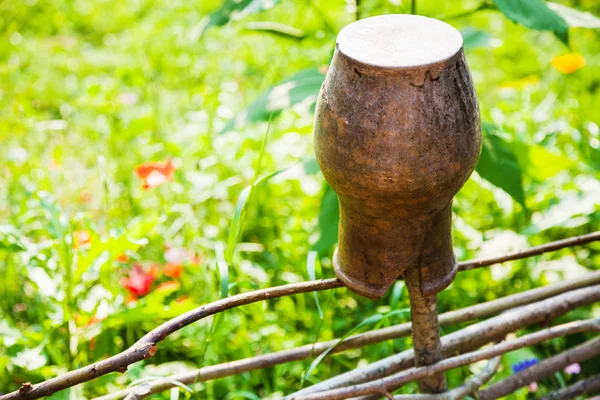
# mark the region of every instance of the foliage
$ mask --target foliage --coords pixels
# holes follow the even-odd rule
[[[164,320],[229,294],[308,279],[334,276],[331,258],[337,238],[338,205],[336,195],[324,182],[312,154],[312,116],[315,101],[334,48],[335,34],[358,14],[344,3],[319,0],[214,2],[39,0],[35,1],[0,1],[0,130],[2,137],[0,176],[0,392],[12,391],[24,382],[36,382],[121,351]],[[480,5],[472,1],[443,2],[418,0],[417,13],[447,21],[463,32],[467,57],[479,97],[485,139],[478,169],[454,201],[454,241],[458,259],[487,255],[600,229],[600,57],[599,4],[591,0],[555,3],[536,1],[498,0]],[[88,398],[140,382],[202,366],[345,336],[354,330],[407,321],[408,300],[398,284],[380,302],[367,300],[342,289],[326,294],[308,294],[249,305],[189,326],[167,339],[153,359],[54,396],[58,398]],[[599,244],[461,274],[439,297],[441,311],[460,308],[599,268]],[[200,398],[275,398],[306,385],[409,347],[411,340],[397,340],[192,386]],[[499,376],[510,374],[510,365],[526,358],[542,358],[586,339],[582,334],[508,355]],[[369,0],[360,2],[360,17],[411,11],[408,1]],[[472,372],[466,367],[447,374],[454,387]],[[597,305],[565,316],[565,321],[598,313]],[[560,385],[560,379],[538,382],[542,394]],[[600,373],[599,363],[582,364],[582,374]],[[514,398],[526,398],[526,390],[516,393]]]

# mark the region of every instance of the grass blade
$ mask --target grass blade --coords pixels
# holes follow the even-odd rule
[[[242,232],[243,222],[249,202],[250,202],[253,192],[256,186],[260,181],[258,178],[261,171],[261,165],[267,142],[270,128],[270,120],[269,120],[259,155],[253,178],[251,184],[244,189],[237,200],[232,221],[229,232],[227,243],[227,249],[224,258],[228,263],[231,263],[236,244]]]
[[[348,331],[335,343],[328,348],[322,353],[314,359],[305,374],[303,380],[305,380],[309,377],[312,372],[326,356],[330,353],[333,348],[346,339],[350,336],[357,332],[362,328],[370,326],[385,319],[398,315],[410,313],[410,308],[405,308],[403,309],[393,310],[385,314],[377,313],[365,319]]]

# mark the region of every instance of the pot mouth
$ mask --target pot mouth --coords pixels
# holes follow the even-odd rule
[[[461,50],[463,45],[463,39],[459,31],[448,24],[436,19],[421,16],[405,14],[390,14],[367,18],[352,23],[343,28],[338,35],[336,43],[338,50],[346,56],[358,62],[372,66],[386,68],[412,68],[441,63],[451,58]]]

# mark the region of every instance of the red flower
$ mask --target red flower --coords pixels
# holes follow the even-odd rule
[[[123,253],[122,253],[116,258],[116,262],[117,261],[121,263],[127,263],[129,260],[129,256],[127,254]]]
[[[165,265],[163,269],[163,273],[167,276],[173,278],[179,278],[181,275],[183,271],[183,267],[181,264],[177,263],[169,263]]]
[[[91,236],[89,232],[87,231],[75,231],[72,236],[73,238],[73,246],[74,248],[78,248],[86,246],[90,244],[91,242]]]
[[[128,277],[123,277],[120,282],[123,287],[134,297],[143,296],[147,294],[151,291],[151,287],[156,277],[152,273],[145,272],[139,264],[135,264],[129,272]]]
[[[161,185],[172,179],[175,169],[176,169],[170,160],[163,162],[156,162],[152,161],[143,163],[139,165],[135,168],[135,172],[138,178],[142,180],[142,188],[145,190]]]

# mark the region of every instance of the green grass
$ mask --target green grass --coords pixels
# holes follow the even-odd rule
[[[205,29],[206,16],[220,6],[216,2],[51,0],[23,1],[0,0],[0,284],[0,392],[12,391],[25,381],[37,382],[119,352],[166,319],[221,297],[222,291],[216,248],[227,248],[229,294],[307,279],[306,258],[317,240],[323,278],[333,277],[331,240],[318,238],[337,234],[330,226],[338,208],[321,202],[327,188],[312,164],[312,96],[332,55],[337,31],[355,18],[342,1],[282,1],[272,9]],[[476,173],[455,199],[454,247],[459,260],[546,241],[600,229],[600,66],[599,30],[570,29],[570,46],[587,60],[585,68],[565,76],[551,66],[552,58],[570,51],[552,33],[533,31],[508,21],[498,11],[482,11],[466,17],[445,20],[460,29],[477,29],[487,33],[481,46],[466,50],[479,98],[482,120],[494,125],[498,140],[509,149],[516,184],[521,184],[527,211],[488,177]],[[376,303],[341,289],[320,297],[321,317],[312,293],[253,304],[226,313],[209,341],[212,319],[196,323],[169,337],[152,360],[131,367],[125,375],[111,374],[55,397],[87,398],[123,388],[138,379],[251,356],[344,336],[370,315],[382,315],[408,307],[408,297],[398,288]],[[600,266],[600,248],[597,244],[462,274],[440,297],[441,311],[459,308],[558,280]],[[197,398],[270,398],[298,389],[313,359],[196,385]],[[184,259],[182,277],[157,276],[149,294],[132,303],[120,282],[134,263],[165,265],[165,247],[190,249],[199,259]],[[410,340],[399,340],[325,357],[315,364],[304,386],[409,347]],[[177,169],[171,181],[146,191],[134,173],[137,164],[171,159]],[[419,0],[417,13],[441,19],[476,7],[477,1],[441,2]],[[278,99],[270,125],[261,95],[288,78],[302,79],[303,87]],[[408,11],[411,2],[361,1],[361,16]],[[585,334],[528,349],[541,358],[585,340]],[[303,31],[303,39],[276,32],[249,29],[255,21],[277,22]],[[572,1],[571,6],[600,16],[600,6],[592,0]],[[246,187],[255,187],[242,221],[238,200]],[[456,386],[471,373],[467,367],[449,373],[449,383]],[[74,233],[88,231],[91,244],[74,248]],[[571,313],[565,320],[598,314],[598,306]],[[550,380],[539,383],[542,393],[558,386]],[[598,364],[587,363],[584,373],[600,372]],[[240,218],[235,239],[229,235],[237,214]],[[492,168],[502,186],[505,169]],[[263,182],[256,178],[285,170]],[[171,281],[178,285],[157,289],[159,284]],[[240,121],[222,134],[233,117]],[[507,360],[499,376],[510,373]],[[269,125],[269,138],[263,150],[264,137]],[[127,262],[116,260],[125,253]]]

